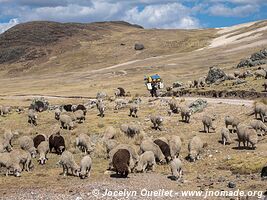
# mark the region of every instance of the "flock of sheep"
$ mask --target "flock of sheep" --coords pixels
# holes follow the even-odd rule
[[[85,121],[88,108],[84,105],[64,105],[57,108],[53,111],[55,119],[58,120],[58,126],[55,126],[50,136],[38,134],[33,138],[29,136],[21,136],[18,138],[19,148],[13,150],[12,141],[19,133],[15,131],[7,130],[1,135],[0,142],[0,167],[6,168],[6,175],[12,174],[19,177],[23,170],[28,171],[33,169],[32,160],[38,155],[38,162],[42,165],[47,164],[47,153],[55,153],[60,156],[57,165],[62,166],[63,170],[63,175],[71,174],[83,178],[89,177],[92,166],[92,157],[96,144],[93,143],[89,135],[84,133],[79,134],[76,138],[75,143],[76,148],[85,153],[79,164],[76,163],[73,153],[66,147],[64,138],[61,134],[61,129],[65,129],[69,130],[74,128]],[[109,170],[114,171],[121,177],[127,177],[129,173],[154,171],[158,164],[162,165],[169,164],[172,175],[175,179],[179,180],[182,175],[183,167],[182,160],[178,157],[182,148],[182,142],[179,135],[170,135],[163,137],[153,139],[141,131],[139,126],[135,124],[122,124],[120,128],[125,135],[130,138],[134,138],[139,135],[143,134],[140,143],[138,152],[131,144],[125,144],[119,143],[116,139],[116,129],[110,125],[105,131],[100,143],[105,146],[107,158],[109,159]],[[237,118],[233,116],[225,116],[225,127],[221,128],[222,145],[233,142],[233,136],[236,132],[239,148],[242,143],[245,148],[256,148],[258,141],[258,135],[264,136],[267,132],[267,127],[264,122],[267,120],[267,105],[260,103],[256,103],[254,109],[255,119],[248,124],[244,124]],[[189,140],[187,161],[194,162],[198,160],[208,144],[203,142],[199,136],[194,136]],[[169,108],[168,112],[171,117],[173,113],[180,113],[182,120],[186,123],[190,123],[190,119],[192,112],[189,107],[180,105],[175,98],[168,101]],[[217,128],[213,124],[217,115],[204,115],[202,118],[203,128],[204,132],[209,133]],[[153,129],[161,131],[164,127],[164,118],[160,115],[151,115],[150,119]],[[129,117],[138,117],[139,105],[142,99],[138,98],[133,101],[129,106]],[[100,117],[105,117],[106,103],[104,98],[98,98],[95,102]],[[33,109],[28,109],[28,123],[38,127],[38,115],[37,111]],[[123,101],[126,99],[115,99],[115,110],[120,108],[125,104],[130,104]],[[10,108],[1,105],[0,110],[1,115],[5,115],[10,112]],[[22,113],[22,108],[17,110]],[[231,129],[227,128],[232,125]]]

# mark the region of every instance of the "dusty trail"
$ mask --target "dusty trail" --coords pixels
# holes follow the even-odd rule
[[[236,99],[230,99],[216,98],[196,97],[179,97],[176,99],[181,100],[179,99],[184,99],[188,102],[192,102],[198,99],[202,99],[207,101],[208,103],[215,104],[222,104],[247,106],[248,107],[252,107],[254,103],[254,100]],[[78,96],[60,96],[40,95],[22,95],[8,96],[0,95],[1,98],[4,99],[10,99],[10,100],[14,99],[21,100],[31,98],[38,98],[43,97],[49,99],[86,99],[90,100],[91,99],[95,99],[94,97]],[[161,97],[158,99],[169,99],[172,97]],[[142,97],[146,99],[151,98],[149,97]]]

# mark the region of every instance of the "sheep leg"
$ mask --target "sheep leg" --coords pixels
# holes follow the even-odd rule
[[[206,126],[205,124],[204,127],[204,132],[207,133]]]

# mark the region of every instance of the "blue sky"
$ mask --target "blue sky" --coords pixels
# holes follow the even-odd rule
[[[88,22],[101,21],[122,20],[141,25],[147,28],[170,28],[187,29],[198,28],[223,27],[253,21],[267,19],[267,0],[45,0],[0,0],[0,33],[17,24],[29,21],[44,20],[63,22]]]

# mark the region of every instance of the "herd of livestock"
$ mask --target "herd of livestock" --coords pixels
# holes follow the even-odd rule
[[[5,129],[0,138],[0,169],[6,169],[6,176],[11,174],[15,176],[20,176],[23,170],[28,171],[33,170],[33,164],[32,160],[38,156],[38,163],[44,166],[48,160],[47,153],[55,153],[59,155],[59,160],[56,164],[63,167],[63,175],[71,174],[83,178],[89,177],[92,166],[92,157],[96,145],[92,141],[89,134],[83,133],[77,135],[75,142],[75,147],[86,154],[77,165],[73,153],[65,146],[65,138],[69,136],[61,134],[61,129],[71,130],[86,120],[87,111],[90,109],[84,105],[69,105],[71,104],[58,107],[53,111],[55,119],[58,120],[58,126],[53,127],[52,135],[38,134],[33,137],[29,136],[20,136],[17,131]],[[127,177],[129,173],[155,171],[155,166],[169,164],[172,175],[175,179],[180,179],[182,175],[183,164],[179,156],[182,146],[182,141],[179,135],[168,135],[167,136],[153,139],[144,133],[138,149],[130,144],[125,144],[119,143],[116,139],[117,130],[114,127],[110,126],[106,128],[100,143],[105,147],[107,156],[109,160],[109,170],[115,171],[118,176]],[[241,144],[247,149],[256,149],[259,136],[264,137],[267,133],[267,127],[265,123],[267,120],[267,105],[260,103],[256,103],[253,112],[255,118],[249,123],[244,123],[238,118],[234,116],[225,116],[225,127],[221,127],[221,141],[223,146],[234,142],[233,136],[236,134],[239,148],[241,148]],[[203,142],[199,136],[193,136],[188,143],[188,153],[187,160],[190,162],[196,162],[199,158],[208,144]],[[173,113],[180,113],[184,123],[190,123],[190,119],[192,112],[189,107],[180,105],[176,99],[173,98],[168,101],[169,110],[167,111],[171,117]],[[141,128],[134,124],[122,124],[119,130],[129,138],[133,138],[141,134]],[[217,115],[208,115],[204,114],[202,118],[203,128],[204,132],[209,133],[217,129],[214,124]],[[164,117],[160,115],[151,115],[150,119],[153,129],[160,131],[164,128]],[[129,117],[138,117],[141,99],[139,98],[129,103]],[[34,108],[30,107],[28,110],[28,122],[34,126],[38,126],[38,111]],[[99,117],[105,117],[106,105],[106,99],[98,98],[95,102],[95,106],[99,112]],[[0,106],[0,114],[4,116],[9,114],[11,111],[10,107]],[[117,99],[115,102],[115,109],[120,109],[124,100]],[[12,145],[14,139],[17,139],[19,147],[14,148]],[[263,168],[262,176],[267,176],[267,167]],[[24,112],[22,108],[18,108],[17,113]]]

